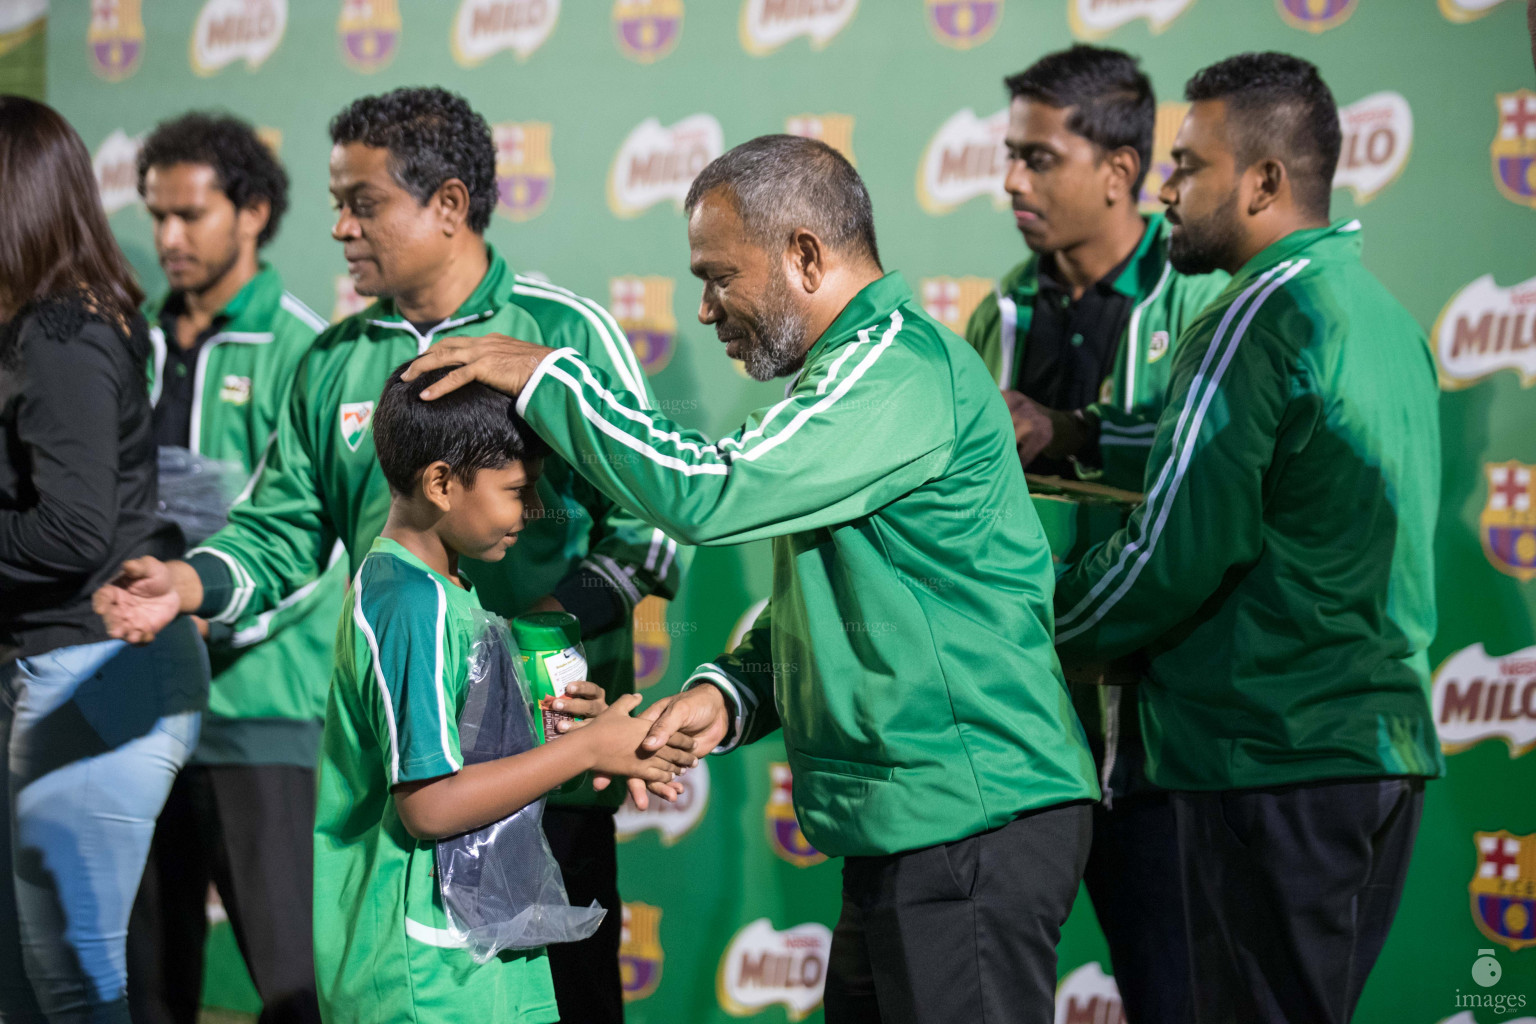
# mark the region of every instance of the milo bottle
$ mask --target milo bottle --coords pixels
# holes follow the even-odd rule
[[[550,707],[556,698],[563,697],[569,683],[587,679],[588,665],[580,639],[580,626],[575,616],[565,612],[537,612],[516,617],[511,624],[513,636],[519,648],[524,670],[536,708],[533,715],[536,738],[541,744],[559,735],[556,723],[563,715]]]

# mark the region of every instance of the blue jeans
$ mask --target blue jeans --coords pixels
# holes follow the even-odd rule
[[[179,619],[148,646],[134,647],[112,641],[62,648],[0,668],[0,804],[5,828],[0,829],[0,862],[11,867],[12,884],[0,884],[0,1020],[13,1024],[81,1022],[127,1024],[125,945],[127,926],[158,815],[177,772],[194,748],[210,679],[207,655],[190,619]]]

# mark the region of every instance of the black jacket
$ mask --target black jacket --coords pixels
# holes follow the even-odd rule
[[[146,554],[174,556],[180,536],[156,519],[156,454],[146,380],[147,330],[142,317],[135,317],[127,334],[88,311],[79,295],[36,303],[0,327],[0,662],[107,638],[101,621],[91,608],[91,593],[115,575],[123,560]]]

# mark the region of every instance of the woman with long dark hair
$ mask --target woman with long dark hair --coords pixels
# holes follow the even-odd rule
[[[0,752],[0,1021],[128,1024],[124,936],[157,816],[175,775],[194,745],[208,680],[207,656],[190,620],[180,620],[144,648],[109,639],[91,606],[91,594],[129,557],[173,554],[180,538],[156,521],[156,460],[146,376],[150,350],[145,322],[136,309],[143,297],[107,225],[87,150],[69,124],[49,107],[20,97],[0,96]]]

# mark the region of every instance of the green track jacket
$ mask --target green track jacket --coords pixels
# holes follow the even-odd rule
[[[885,854],[950,841],[1002,825],[1026,810],[1097,797],[1093,765],[1051,647],[1051,553],[1025,489],[1005,408],[982,364],[959,338],[927,317],[898,273],[861,290],[810,350],[784,401],[753,414],[737,433],[714,442],[645,409],[603,370],[569,348],[546,357],[519,398],[519,411],[556,449],[615,500],[688,544],[731,544],[773,538],[774,582],[769,606],[736,651],[698,669],[689,683],[712,682],[728,694],[737,718],[727,748],[783,727],[799,821],[812,845],[829,856]]]
[[[1100,401],[1088,409],[1100,419],[1101,470],[1079,467],[1079,476],[1132,491],[1139,489],[1151,444],[1152,431],[1162,410],[1176,347],[1185,326],[1220,293],[1228,279],[1222,272],[1191,277],[1174,272],[1167,260],[1168,228],[1162,214],[1150,215],[1142,239],[1113,288],[1130,298],[1133,308]],[[1033,254],[1006,274],[970,316],[965,338],[982,356],[999,387],[1014,390],[1038,292],[1038,257]]]
[[[210,637],[209,650],[214,677],[195,760],[202,763],[291,764],[313,769],[317,762],[337,617],[346,583],[344,567],[339,565],[265,612],[243,614]],[[247,474],[254,474],[277,429],[297,367],[318,333],[327,326],[323,319],[284,289],[278,271],[265,264],[221,312],[229,321],[200,347],[195,373],[189,445],[203,456],[239,464]],[[151,399],[158,402],[167,342],[159,322],[166,295],[146,305],[154,356]]]
[[[1147,497],[1124,528],[1065,572],[1056,585],[1057,640],[1063,659],[1098,661],[1147,647],[1151,672],[1143,685],[1141,718],[1150,777],[1165,788],[1199,790],[1265,787],[1338,778],[1441,774],[1443,763],[1430,711],[1427,648],[1436,628],[1432,550],[1440,482],[1437,374],[1421,327],[1361,263],[1361,226],[1354,220],[1289,235],[1254,257],[1186,332],[1174,362],[1167,406],[1159,420],[1145,482]]]
[[[322,333],[300,365],[272,450],[248,500],[235,505],[228,525],[188,557],[204,582],[207,598],[201,612],[218,621],[232,621],[272,608],[321,574],[338,539],[344,545],[354,574],[384,524],[390,502],[388,486],[375,457],[370,425],[375,403],[390,373],[442,337],[496,332],[578,352],[634,394],[637,406],[650,407],[653,397],[622,330],[600,305],[544,282],[517,275],[492,248],[490,269],[478,287],[455,314],[423,336],[384,299]],[[665,534],[630,517],[599,495],[558,458],[551,458],[537,487],[545,509],[530,521],[502,563],[465,565],[487,608],[505,616],[516,615],[584,565],[609,578],[632,604],[648,593],[674,597],[681,575],[676,543]],[[621,626],[587,642],[592,680],[605,686],[611,699],[633,689],[632,626],[627,614]],[[622,800],[622,787],[612,787],[595,801],[613,805]],[[590,790],[560,798],[560,802],[593,802]]]

